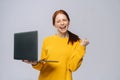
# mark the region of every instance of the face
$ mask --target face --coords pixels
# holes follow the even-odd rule
[[[59,33],[64,34],[67,32],[69,26],[69,22],[67,18],[64,14],[58,14],[55,19],[55,24],[54,25],[57,29]]]

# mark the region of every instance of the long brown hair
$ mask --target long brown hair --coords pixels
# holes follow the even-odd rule
[[[55,19],[58,14],[64,14],[67,18],[70,23],[70,19],[69,16],[66,11],[62,10],[58,10],[56,11],[55,12],[52,17],[52,22],[54,26],[55,24]],[[70,43],[75,44],[73,43],[80,40],[80,39],[77,35],[73,33],[68,30],[69,37],[68,41],[68,45]]]

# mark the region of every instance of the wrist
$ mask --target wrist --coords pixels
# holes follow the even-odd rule
[[[32,63],[32,66],[36,66],[38,63],[39,62],[36,62]]]

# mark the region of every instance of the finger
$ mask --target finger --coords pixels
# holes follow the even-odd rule
[[[88,39],[86,38],[85,37],[82,41],[85,46],[87,46],[89,43]]]
[[[27,60],[21,60],[24,62],[30,64],[31,62]]]

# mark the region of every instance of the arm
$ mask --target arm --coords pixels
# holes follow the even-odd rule
[[[42,62],[38,62],[37,64],[31,66],[33,67],[33,68],[40,71],[44,65],[46,63]]]
[[[44,39],[42,47],[41,57],[40,60],[45,60],[47,57],[46,44]],[[32,65],[33,68],[40,71],[44,66],[46,62],[37,62],[37,63]]]
[[[74,71],[78,69],[82,63],[84,55],[86,51],[86,47],[89,43],[88,40],[85,39],[80,42],[77,42],[75,45],[75,47],[73,51],[73,54],[70,58],[68,62],[68,65],[67,66],[70,71]]]
[[[85,52],[85,47],[83,46],[77,45],[73,52],[73,54],[70,58],[68,62],[68,67],[70,71],[74,71],[78,69],[80,66],[83,60],[83,59]]]

